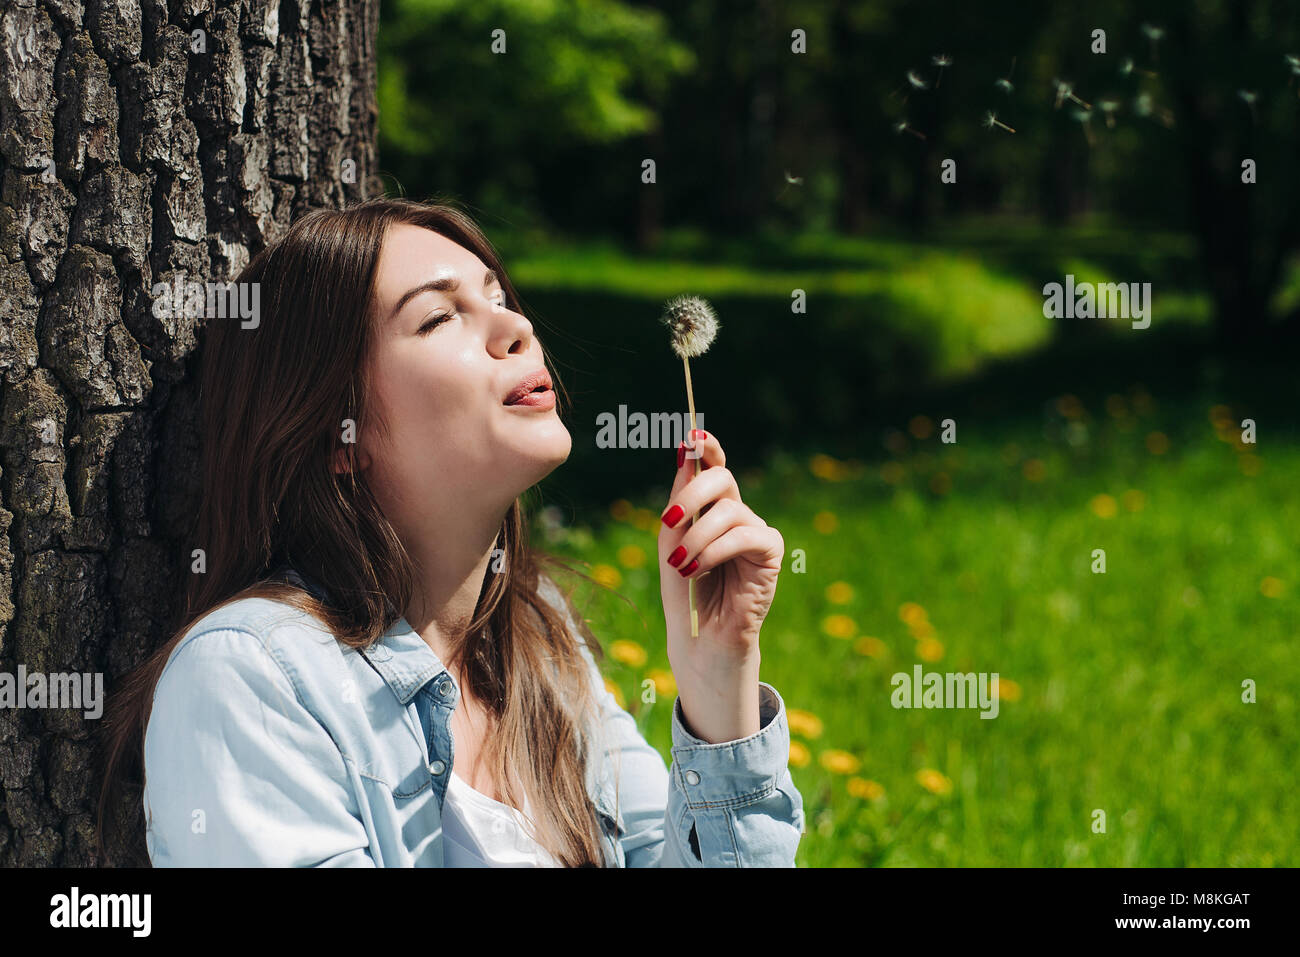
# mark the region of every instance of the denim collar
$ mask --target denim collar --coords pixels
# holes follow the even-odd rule
[[[447,670],[439,657],[409,623],[404,615],[399,615],[398,620],[369,647],[358,651],[384,680],[403,705],[409,704],[419,690],[431,680]],[[304,589],[321,601],[328,601],[328,591],[291,566],[286,566],[281,570],[286,580]]]

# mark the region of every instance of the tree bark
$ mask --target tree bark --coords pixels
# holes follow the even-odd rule
[[[0,406],[0,672],[103,673],[106,697],[121,676],[163,642],[188,552],[182,537],[196,505],[195,352],[203,318],[155,318],[150,293],[156,283],[227,281],[307,207],[345,205],[375,194],[375,42],[378,0],[318,4],[256,0],[233,3],[204,0],[11,0],[0,17]],[[94,865],[94,810],[101,781],[91,770],[96,721],[79,710],[0,708],[0,866]]]

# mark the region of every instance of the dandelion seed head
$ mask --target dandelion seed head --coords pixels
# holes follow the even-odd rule
[[[1009,94],[1014,88],[1010,81],[1004,78],[997,79],[994,85],[1005,92]]]
[[[1149,39],[1153,41],[1157,41],[1163,37],[1164,33],[1164,29],[1160,27],[1147,23],[1143,23],[1140,27],[1142,33]]]
[[[1252,105],[1256,102],[1257,96],[1257,92],[1242,89],[1237,91],[1240,98],[1248,104]]]
[[[1120,105],[1118,100],[1111,99],[1103,99],[1098,102],[1099,109],[1106,113],[1111,113],[1116,111]]]
[[[1293,71],[1298,68],[1300,68],[1300,57],[1293,54],[1284,54],[1284,60],[1292,67]]]
[[[937,54],[932,57],[933,65],[943,68],[950,66],[953,62],[951,57],[945,54]]]
[[[907,71],[906,76],[908,81],[914,88],[921,89],[927,89],[927,83],[916,74],[915,71]]]
[[[985,116],[984,125],[986,128],[991,129],[997,124],[997,117],[995,113],[991,111],[987,111]]]
[[[669,300],[665,305],[660,321],[670,330],[672,350],[681,358],[689,358],[701,356],[713,343],[719,328],[719,324],[712,306],[704,298],[682,295]]]
[[[907,120],[903,120],[892,125],[895,133],[900,134],[906,131],[908,127]]]
[[[1142,93],[1134,100],[1134,110],[1141,116],[1145,116],[1150,115],[1152,108],[1152,99],[1149,93]]]
[[[1088,110],[1074,109],[1071,112],[1071,117],[1077,121],[1085,123],[1089,121],[1092,113]]]

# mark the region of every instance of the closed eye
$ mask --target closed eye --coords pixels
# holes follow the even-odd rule
[[[430,317],[418,330],[418,334],[425,335],[450,318],[452,314],[444,313]]]

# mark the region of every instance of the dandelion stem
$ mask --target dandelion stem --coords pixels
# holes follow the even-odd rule
[[[688,397],[688,404],[692,444],[696,441],[694,435],[696,428],[696,417],[688,356],[683,356],[683,360]],[[688,579],[688,603],[691,621],[691,635],[694,639],[699,637],[698,612],[696,602],[695,579]],[[695,477],[700,474],[700,459],[697,454],[694,458],[693,468]],[[700,513],[696,512],[689,520],[692,527],[698,519]]]

